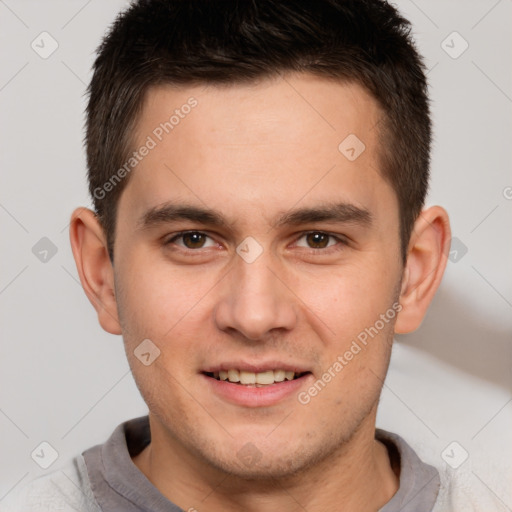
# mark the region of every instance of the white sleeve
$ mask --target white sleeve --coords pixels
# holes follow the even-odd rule
[[[87,472],[84,458],[80,455],[72,460],[69,464],[60,469],[46,475],[39,477],[23,486],[19,490],[15,489],[0,502],[0,512],[102,512],[93,495]]]
[[[492,489],[487,486],[469,471],[460,470],[439,470],[441,479],[441,483],[438,498],[432,512],[510,512],[510,509],[503,500]]]

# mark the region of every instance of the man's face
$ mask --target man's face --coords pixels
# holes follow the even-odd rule
[[[328,455],[373,418],[390,356],[395,311],[403,269],[400,255],[398,203],[394,191],[379,173],[377,124],[380,114],[377,104],[360,86],[337,83],[306,75],[289,76],[257,84],[222,87],[155,88],[149,92],[137,129],[136,149],[147,143],[149,135],[156,144],[136,166],[118,204],[114,267],[117,303],[127,354],[136,381],[152,417],[153,439],[164,440],[214,466],[242,476],[279,476],[304,468]],[[147,367],[133,353],[145,338],[161,350],[158,358]],[[267,382],[284,378],[283,370],[296,372],[296,379],[258,387],[216,379],[227,370],[232,379]],[[179,108],[181,117],[168,134],[157,129]],[[194,210],[214,211],[218,217],[193,214]],[[182,109],[192,96],[198,105]],[[306,210],[328,211],[325,215]]]

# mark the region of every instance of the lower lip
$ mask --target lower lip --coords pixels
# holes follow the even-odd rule
[[[309,373],[292,381],[285,381],[262,387],[250,387],[226,381],[221,381],[203,374],[201,374],[215,394],[228,401],[240,406],[251,407],[265,407],[274,405],[297,392],[311,379],[313,374]]]

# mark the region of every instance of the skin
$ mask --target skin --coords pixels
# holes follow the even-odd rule
[[[183,508],[214,511],[343,511],[378,510],[398,491],[398,472],[384,445],[374,439],[377,406],[390,358],[393,335],[418,328],[444,273],[450,236],[448,216],[438,205],[424,210],[415,223],[405,268],[400,253],[398,204],[394,190],[379,172],[377,122],[381,113],[374,99],[358,85],[339,83],[304,74],[289,75],[248,85],[161,87],[149,90],[138,125],[135,147],[139,147],[160,123],[193,96],[199,104],[138,164],[119,200],[113,266],[108,257],[104,232],[92,211],[82,208],[74,211],[69,235],[82,284],[106,332],[123,335],[127,355],[136,383],[149,408],[152,443],[132,461],[167,498]],[[272,406],[248,407],[231,403],[215,393],[200,372],[210,365],[230,361],[288,361],[311,371],[299,390],[306,390],[350,348],[352,341],[398,302],[402,310],[306,405],[300,403],[295,392]],[[368,211],[371,221],[319,221],[277,226],[277,218],[296,208],[315,208],[342,201]],[[227,221],[223,227],[187,219],[141,225],[145,212],[172,201],[218,211]],[[355,161],[349,161],[337,148],[348,134],[356,134],[367,148]],[[149,367],[142,364],[133,354],[138,345],[149,337],[161,354]],[[235,250],[249,235],[257,241],[263,253],[249,264]],[[259,455],[255,463],[243,464],[237,454],[249,442]],[[186,230],[206,234],[194,239],[172,238]],[[319,243],[304,234],[312,231],[330,234]]]

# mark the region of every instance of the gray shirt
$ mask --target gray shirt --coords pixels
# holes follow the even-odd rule
[[[78,511],[83,512],[132,512],[138,511],[165,512],[183,512],[183,510],[163,496],[134,464],[130,457],[141,452],[150,441],[149,419],[145,416],[125,422],[118,426],[108,440],[103,444],[92,447],[73,459],[66,467],[37,479],[23,489],[0,503],[0,512]],[[491,496],[468,496],[467,483],[455,484],[443,474],[441,479],[438,469],[421,461],[411,447],[400,436],[377,428],[375,437],[387,446],[391,458],[396,456],[400,465],[400,482],[399,489],[392,498],[379,512],[442,512],[468,510],[490,512],[504,509]],[[475,505],[482,502],[482,508]]]

